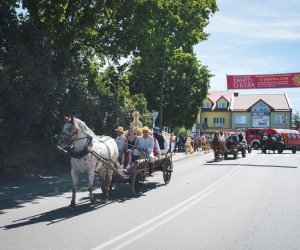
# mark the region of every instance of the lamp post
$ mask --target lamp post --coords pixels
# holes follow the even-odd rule
[[[152,112],[153,123],[153,127],[152,128],[156,127],[155,126],[155,122],[158,116],[159,112],[155,111]]]
[[[165,77],[165,48],[164,50],[163,58],[162,73],[162,79],[160,93],[160,108],[159,125],[161,131],[163,128],[162,123],[163,115],[164,99],[164,93]]]

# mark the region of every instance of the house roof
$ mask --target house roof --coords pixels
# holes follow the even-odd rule
[[[239,94],[238,96],[234,96],[233,101],[231,104],[230,109],[233,111],[246,111],[259,101],[261,101],[265,103],[271,107],[274,111],[290,111],[291,107],[290,103],[286,94],[251,94],[241,95]]]
[[[210,92],[207,97],[208,99],[212,101],[213,105],[212,106],[212,110],[216,109],[217,105],[217,102],[222,98],[223,98],[228,101],[229,105],[227,106],[229,107],[233,96],[233,92],[225,91],[213,91],[215,92]]]
[[[222,98],[226,99],[229,103],[228,110],[235,111],[247,111],[254,105],[258,102],[261,101],[270,106],[273,111],[291,111],[292,107],[288,98],[287,94],[240,94],[229,91],[214,91],[209,93],[207,97],[213,104],[211,110],[215,110],[217,107],[217,102]]]

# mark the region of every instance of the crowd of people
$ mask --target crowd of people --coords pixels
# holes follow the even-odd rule
[[[208,137],[203,135],[201,136],[193,135],[195,136],[189,136],[183,133],[176,136],[172,133],[169,137],[165,136],[161,131],[159,127],[154,127],[152,130],[148,127],[143,127],[140,132],[130,126],[126,132],[123,127],[119,127],[116,129],[117,135],[116,142],[118,146],[120,168],[129,173],[131,170],[133,161],[143,155],[150,161],[149,170],[149,174],[151,175],[153,171],[154,157],[159,157],[170,152],[187,152],[187,148],[196,151],[201,151],[208,152]],[[245,139],[242,133],[218,132],[218,138],[230,144],[235,144],[239,142],[244,142]]]
[[[151,176],[153,172],[154,166],[154,157],[159,157],[167,153],[171,147],[172,143],[172,136],[170,139],[165,136],[161,132],[159,127],[154,127],[153,131],[148,127],[144,127],[141,129],[142,135],[138,135],[138,131],[134,128],[130,127],[125,132],[123,127],[118,127],[116,130],[117,134],[116,141],[118,147],[119,155],[120,168],[124,169],[126,172],[130,172],[132,167],[132,163],[135,158],[139,158],[143,154],[148,159],[150,163],[149,168],[149,175]]]

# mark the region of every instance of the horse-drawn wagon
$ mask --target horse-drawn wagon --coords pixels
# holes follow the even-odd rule
[[[241,143],[236,135],[232,135],[228,137],[225,142],[223,139],[219,138],[219,135],[216,131],[213,136],[212,140],[210,140],[210,145],[214,152],[214,155],[215,161],[219,161],[225,159],[223,158],[228,158],[228,155],[232,155],[234,159],[237,159],[239,151],[240,153],[241,151],[242,157],[246,157],[246,151],[248,150],[249,153],[251,153],[251,149],[249,149],[247,143],[243,141]]]
[[[273,151],[273,153],[277,150],[279,155],[280,154],[283,153],[284,147],[284,142],[282,138],[281,137],[277,137],[277,138],[271,136],[271,134],[268,134],[268,136],[264,136],[261,141],[262,149],[262,153],[266,153],[272,151]]]
[[[242,157],[246,157],[246,152],[247,146],[246,144],[242,142],[238,142],[232,143],[233,144],[227,142],[226,144],[227,150],[224,154],[225,159],[226,157],[227,159],[228,155],[232,155],[234,159],[237,159],[239,151],[242,155]]]
[[[149,160],[144,157],[133,161],[132,167],[129,172],[122,172],[122,175],[115,170],[112,177],[112,183],[129,183],[131,186],[133,194],[138,195],[141,193],[142,187],[147,179],[149,175],[149,164],[150,164]],[[154,172],[158,171],[162,172],[164,181],[165,184],[169,184],[173,170],[172,155],[174,153],[168,152],[168,153],[159,157],[155,157],[154,162]]]
[[[88,171],[88,188],[90,195],[91,204],[96,202],[96,198],[93,194],[93,182],[95,173],[99,175],[104,201],[105,203],[108,198],[108,192],[112,186],[112,180],[124,183],[130,183],[134,194],[140,194],[142,186],[149,174],[149,161],[145,158],[134,161],[133,167],[129,173],[125,172],[119,168],[118,159],[118,150],[117,145],[114,139],[108,136],[97,136],[84,122],[77,118],[71,117],[65,117],[66,122],[59,138],[57,148],[62,152],[69,155],[71,158],[71,174],[73,182],[71,207],[75,207],[76,194],[79,174],[85,171]],[[162,171],[165,184],[169,184],[173,170],[172,157],[172,153],[170,152],[165,155],[155,158],[153,171]]]

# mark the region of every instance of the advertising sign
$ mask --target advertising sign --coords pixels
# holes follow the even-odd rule
[[[269,116],[253,116],[252,119],[252,126],[255,127],[265,128],[270,126],[270,120]]]
[[[227,75],[227,89],[249,89],[272,88],[281,88],[300,87],[300,73],[289,73],[285,74],[277,74],[255,75]]]

